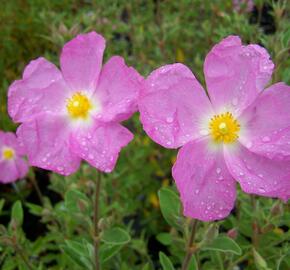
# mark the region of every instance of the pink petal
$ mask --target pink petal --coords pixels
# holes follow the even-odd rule
[[[225,158],[228,169],[234,178],[240,183],[241,187],[245,192],[270,197],[278,197],[287,200],[290,196],[290,166],[289,162],[272,160],[249,151],[244,146],[240,145],[234,152],[226,148],[225,151]]]
[[[103,112],[101,116],[101,120],[108,122],[113,120],[116,121],[122,121],[128,119],[133,113],[137,111],[137,100],[142,83],[143,79],[134,68],[126,66],[124,59],[118,56],[114,56],[105,64],[101,72],[98,86],[96,92],[96,98],[100,100]]]
[[[17,144],[17,139],[15,134],[11,132],[4,132],[0,130],[0,147],[5,146],[12,147],[13,149],[17,147],[18,143]]]
[[[81,131],[74,135],[72,141],[72,148],[75,154],[81,157],[87,161],[87,162],[101,171],[110,172],[114,169],[119,153],[122,147],[126,146],[133,138],[133,134],[128,130],[124,127],[119,124],[115,123],[110,123],[100,126],[95,125],[90,131],[89,129],[87,132]]]
[[[241,135],[240,141],[253,152],[263,155],[271,159],[286,160],[290,161],[290,87],[282,83],[277,83],[265,90],[250,107],[247,108],[242,115],[241,118],[245,126],[245,132]]]
[[[22,178],[28,173],[28,166],[26,161],[21,158],[16,157],[16,160],[6,161],[0,161],[0,183],[7,184],[5,183],[10,183]]]
[[[204,70],[207,87],[213,105],[218,112],[227,109],[237,115],[241,113],[247,106],[251,104],[269,81],[271,77],[274,66],[267,51],[263,48],[257,45],[242,46],[240,38],[236,36],[229,36],[213,47],[205,59]]]
[[[28,156],[29,162],[31,165],[56,172],[63,175],[69,175],[75,172],[78,168],[80,164],[80,159],[70,150],[69,139],[70,134],[68,124],[64,118],[57,117],[54,115],[45,115],[36,118],[32,121],[23,123],[17,130],[17,134],[24,146]]]
[[[9,87],[8,94],[8,112],[12,119],[16,122],[28,121],[37,115],[49,111],[58,113],[62,108],[67,92],[67,88],[60,72],[54,65],[43,58],[39,58],[30,62],[24,71],[22,80],[17,80]]]
[[[167,148],[176,148],[196,138],[201,137],[200,131],[203,124],[204,117],[213,114],[210,103],[202,87],[188,68],[181,64],[174,64],[164,66],[152,72],[147,79],[139,101],[139,108],[143,127],[147,134],[156,142]]]
[[[64,45],[60,59],[62,72],[65,79],[71,88],[72,90],[81,91],[94,91],[98,80],[101,68],[104,49],[105,49],[105,41],[103,37],[95,32],[91,32],[86,34],[81,34],[76,37]]]
[[[222,219],[228,216],[234,206],[236,195],[235,182],[229,173],[224,161],[222,150],[213,152],[212,150],[208,149],[208,141],[204,138],[203,140],[195,141],[188,143],[181,148],[178,153],[177,160],[172,170],[172,173],[181,196],[184,210],[184,215],[204,221],[208,221]]]

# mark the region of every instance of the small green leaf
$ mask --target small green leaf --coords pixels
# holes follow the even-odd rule
[[[0,200],[0,214],[1,214],[5,201],[3,198],[1,199]]]
[[[232,253],[237,255],[241,255],[242,253],[241,249],[237,243],[232,239],[228,237],[224,236],[220,236],[216,238],[211,242],[211,243],[201,248],[204,250],[214,250],[223,252],[227,252]]]
[[[21,202],[19,200],[15,202],[12,207],[11,219],[17,222],[17,225],[21,226],[23,222],[23,210]]]
[[[194,254],[191,258],[190,262],[189,263],[188,270],[198,270],[198,265],[195,257]]]
[[[150,270],[151,268],[149,263],[147,263],[143,266],[142,270]]]
[[[170,225],[178,229],[182,228],[181,224],[183,219],[180,215],[181,204],[179,198],[170,188],[165,187],[160,189],[158,193],[160,204],[161,211],[164,218],[167,222]]]
[[[103,263],[110,259],[111,258],[116,254],[117,254],[122,247],[122,245],[111,245],[103,244],[105,245],[101,245],[99,254],[101,262]]]
[[[84,212],[80,210],[81,206],[82,206],[87,208],[88,206],[89,205],[87,196],[83,193],[77,190],[73,189],[71,190],[69,190],[65,195],[65,207],[66,207],[68,211],[75,212]]]
[[[101,239],[108,244],[113,245],[123,245],[127,243],[131,240],[130,235],[124,230],[120,228],[116,227],[117,228],[111,228],[105,231],[102,236]]]
[[[92,264],[89,257],[88,258],[89,255],[87,251],[87,247],[83,244],[85,243],[80,243],[76,241],[72,240],[66,240],[65,243],[67,245],[63,245],[62,248],[67,255],[76,263],[80,266],[84,267],[86,269],[92,269]]]
[[[172,242],[172,238],[171,234],[167,233],[161,233],[156,236],[156,237],[158,241],[164,245],[170,245]]]
[[[168,257],[162,252],[159,252],[159,257],[160,263],[162,267],[163,270],[173,270],[175,269],[172,263]]]
[[[41,216],[43,209],[41,206],[34,204],[30,203],[26,203],[26,205],[29,209],[29,212],[37,216]]]
[[[269,268],[268,269],[267,264],[264,258],[253,248],[253,251],[254,259],[257,269],[262,270],[268,270]]]

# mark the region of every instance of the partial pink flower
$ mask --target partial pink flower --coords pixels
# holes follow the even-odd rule
[[[23,178],[28,172],[28,165],[23,156],[23,150],[21,146],[14,133],[0,131],[0,183],[4,184],[14,182],[19,179]]]
[[[60,174],[67,175],[71,174],[77,170],[82,159],[103,172],[111,172],[115,165],[121,148],[127,145],[133,138],[133,134],[119,123],[128,119],[137,109],[137,99],[143,78],[133,68],[126,66],[122,57],[114,56],[102,67],[103,54],[105,47],[105,41],[102,36],[94,32],[79,35],[64,46],[61,54],[60,61],[61,70],[44,58],[39,58],[33,61],[25,68],[22,79],[14,82],[9,88],[8,97],[8,111],[14,121],[21,124],[17,132],[27,152],[30,163],[34,166],[54,171]]]
[[[139,104],[141,119],[144,129],[151,138],[156,142],[167,148],[177,148],[182,146],[178,153],[172,172],[183,203],[184,215],[206,221],[222,219],[228,216],[234,206],[236,195],[236,180],[244,191],[248,193],[271,197],[277,197],[287,201],[290,196],[290,87],[281,82],[264,89],[270,80],[274,66],[266,50],[258,45],[243,46],[238,36],[229,36],[213,47],[207,56],[204,65],[204,71],[208,95],[188,68],[181,64],[166,65],[152,72],[146,80],[140,95]]]
[[[242,12],[243,11],[248,12],[252,12],[254,8],[254,4],[253,0],[234,0],[232,1],[234,10],[238,12]]]

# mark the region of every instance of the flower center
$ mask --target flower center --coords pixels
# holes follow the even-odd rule
[[[240,129],[240,125],[236,119],[235,119],[231,113],[227,112],[226,113],[215,115],[211,118],[209,125],[210,132],[212,137],[215,142],[220,143],[231,143],[235,142],[238,138],[238,133]]]
[[[14,159],[15,155],[15,153],[13,149],[11,148],[5,148],[4,150],[3,148],[2,154],[2,158],[5,160],[10,160]]]
[[[92,105],[90,101],[86,95],[80,92],[76,92],[71,98],[67,100],[67,106],[66,104],[67,110],[71,118],[76,119],[80,118],[84,119],[88,117],[89,113],[89,112],[92,108]]]

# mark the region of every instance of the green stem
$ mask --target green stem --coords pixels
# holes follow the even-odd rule
[[[23,251],[21,247],[17,244],[14,246],[15,250],[20,257],[23,261],[29,270],[34,270],[34,268],[30,263]]]
[[[98,173],[95,184],[95,193],[94,212],[93,222],[94,224],[94,244],[95,262],[95,270],[100,270],[99,250],[100,241],[99,236],[98,221],[99,223],[99,201],[100,195],[101,177],[101,173]]]
[[[194,219],[192,219],[190,223],[190,235],[187,244],[187,248],[186,255],[183,261],[182,266],[182,270],[187,270],[192,256],[195,253],[196,249],[194,246],[194,241],[196,233],[196,229],[197,227],[198,221]]]
[[[27,178],[31,181],[31,182],[34,187],[40,202],[41,202],[42,205],[44,205],[44,202],[42,193],[39,187],[37,182],[34,177],[33,175],[32,177]]]
[[[254,214],[252,228],[253,229],[252,238],[252,242],[254,247],[257,248],[258,246],[259,229],[257,220],[256,216],[257,212],[257,206],[256,197],[253,195],[251,195],[250,198],[251,198],[251,202],[253,210],[253,216]]]

